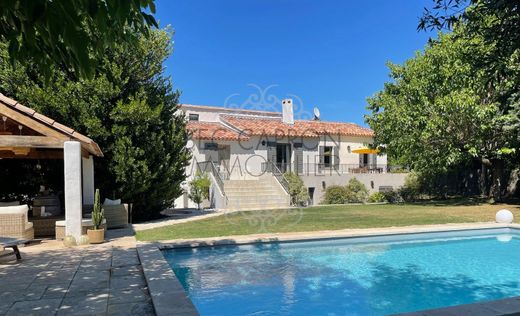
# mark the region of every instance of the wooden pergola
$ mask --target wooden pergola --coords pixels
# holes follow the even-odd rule
[[[94,204],[94,166],[93,157],[102,157],[103,153],[97,144],[91,139],[66,126],[23,105],[12,99],[7,97],[0,93],[0,159],[64,159],[65,193],[65,212],[67,233],[79,237],[81,233],[81,209],[83,204]]]

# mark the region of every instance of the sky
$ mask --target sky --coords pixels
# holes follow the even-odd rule
[[[432,0],[377,0],[369,1],[333,0],[158,0],[156,17],[162,27],[169,25],[174,29],[173,43],[174,51],[165,64],[167,75],[171,75],[175,88],[181,91],[180,103],[263,109],[281,109],[280,100],[290,97],[294,100],[296,118],[310,118],[315,106],[320,110],[322,120],[346,122],[353,122],[366,126],[363,116],[368,113],[366,98],[381,90],[385,82],[389,80],[387,62],[400,63],[414,56],[415,52],[423,49],[432,33],[417,30],[418,20],[425,6],[431,6]]]

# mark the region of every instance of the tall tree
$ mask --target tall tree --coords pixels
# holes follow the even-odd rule
[[[31,63],[37,66],[40,72],[48,79],[53,66],[63,66],[67,69],[75,72],[77,76],[84,78],[90,78],[94,75],[98,58],[110,47],[114,47],[114,43],[136,41],[138,34],[148,34],[149,26],[157,27],[156,21],[150,13],[155,13],[154,0],[71,0],[63,1],[41,0],[2,0],[0,4],[0,40],[7,42],[10,60],[13,64],[17,61],[24,65]]]
[[[184,169],[189,160],[189,153],[185,147],[186,134],[184,116],[178,113],[178,92],[173,91],[171,79],[163,74],[163,62],[171,53],[171,32],[164,30],[152,30],[149,36],[140,36],[138,42],[122,42],[105,51],[104,57],[99,61],[94,79],[75,79],[65,68],[54,68],[49,84],[43,85],[45,79],[36,65],[30,64],[26,66],[18,65],[14,67],[4,62],[0,64],[0,89],[5,94],[93,138],[104,151],[105,158],[95,160],[96,184],[104,195],[110,197],[116,196],[134,204],[134,215],[141,219],[155,217],[164,208],[172,205],[175,198],[181,195],[180,183],[184,180]],[[5,61],[9,58],[7,46],[3,45],[0,51],[0,58]]]
[[[367,100],[372,114],[366,117],[367,121],[376,132],[376,143],[386,148],[389,155],[395,157],[402,163],[411,165],[415,169],[426,174],[445,172],[450,168],[476,159],[493,171],[488,193],[496,198],[500,198],[503,178],[502,173],[505,162],[516,156],[517,138],[518,132],[508,128],[508,113],[497,99],[490,96],[488,70],[483,67],[476,67],[478,58],[494,53],[495,47],[486,44],[486,40],[479,36],[468,38],[460,35],[467,32],[466,25],[461,24],[450,34],[440,34],[439,39],[431,42],[422,53],[407,61],[402,66],[389,64],[392,82],[385,84],[385,89]],[[510,72],[518,72],[517,63],[503,66]]]

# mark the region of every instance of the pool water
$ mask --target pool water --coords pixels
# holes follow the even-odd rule
[[[508,231],[494,230],[469,233],[458,236],[447,234],[423,234],[415,236],[344,239],[215,247],[185,248],[163,251],[164,255],[201,315],[382,315],[407,312],[491,300],[520,295],[520,235]]]

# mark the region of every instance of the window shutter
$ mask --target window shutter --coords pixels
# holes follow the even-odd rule
[[[276,164],[276,142],[267,142],[267,161],[271,163]],[[268,170],[271,170],[271,166],[268,166]]]
[[[295,162],[296,170],[294,171],[298,174],[304,173],[303,172],[303,144],[301,143],[296,143],[294,144]]]
[[[322,172],[324,165],[323,167],[324,161],[324,146],[319,146],[319,163],[318,170],[321,174],[321,170]]]
[[[339,148],[340,147],[336,146],[334,147],[333,148],[333,154],[334,156],[332,157],[333,161],[334,170],[337,171],[339,171],[340,158],[339,155]]]

